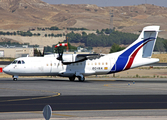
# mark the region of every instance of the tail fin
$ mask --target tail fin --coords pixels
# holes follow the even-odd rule
[[[148,26],[144,28],[143,29],[140,35],[136,41],[131,44],[128,48],[126,48],[124,53],[130,53],[125,55],[129,55],[133,54],[132,58],[133,57],[147,58],[151,58],[153,50],[155,45],[159,30],[160,26]]]
[[[116,62],[116,63],[112,69],[112,70],[119,71],[126,70],[130,68],[140,66],[145,64],[157,62],[157,60],[152,60],[150,59],[149,62],[146,60],[147,58],[151,58],[152,54],[155,44],[156,40],[159,30],[160,26],[148,26],[144,28],[143,29],[140,35],[136,41],[131,44],[131,45],[124,50],[120,52],[120,54]],[[136,61],[140,61],[140,63],[138,62]],[[135,62],[133,61],[136,60]]]

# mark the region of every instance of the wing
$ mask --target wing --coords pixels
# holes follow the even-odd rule
[[[63,64],[67,65],[70,64],[84,61],[88,59],[92,59],[90,60],[99,58],[104,55],[96,54],[63,54],[62,59],[63,60],[61,60]]]
[[[77,58],[81,58],[92,59],[96,59],[101,57],[101,55],[99,54],[77,54]]]

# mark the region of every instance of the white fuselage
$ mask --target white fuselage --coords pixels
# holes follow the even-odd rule
[[[83,75],[81,76],[98,75],[113,73],[118,72],[124,70],[127,70],[121,63],[117,64],[119,54],[113,53],[114,54],[110,54],[103,56],[103,57],[91,60],[86,60],[82,62],[74,63],[67,65],[62,64],[62,62],[56,59],[57,57],[58,56],[40,57],[24,57],[16,59],[14,62],[7,66],[3,69],[5,73],[16,76],[58,76],[67,77],[78,76]],[[148,64],[158,62],[159,60],[160,59],[148,58],[136,58],[133,63],[131,67],[128,69],[132,68]]]
[[[98,59],[91,60],[87,60],[82,62],[74,63],[67,65],[63,65],[62,62],[56,59],[57,57],[52,56],[50,57],[25,57],[19,58],[15,60],[16,62],[9,65],[4,69],[5,73],[12,75],[21,76],[62,76],[67,77],[72,76],[76,74],[81,74],[84,76],[92,75],[95,74],[95,75],[106,74],[110,71],[113,65],[113,63],[111,66],[111,60],[109,60],[109,58],[104,56]],[[19,63],[17,62],[20,61]],[[23,61],[25,62],[22,62]]]

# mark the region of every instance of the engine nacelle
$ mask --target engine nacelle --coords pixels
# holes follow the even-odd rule
[[[75,62],[76,58],[76,54],[64,54],[62,57],[62,62]]]
[[[70,64],[84,61],[88,59],[94,59],[98,58],[102,56],[103,56],[105,55],[93,54],[58,54],[60,55],[56,58],[61,61],[62,61],[62,63],[67,65]]]
[[[83,57],[77,57],[77,54],[63,54],[62,59],[63,64],[69,64],[83,61],[87,58]]]

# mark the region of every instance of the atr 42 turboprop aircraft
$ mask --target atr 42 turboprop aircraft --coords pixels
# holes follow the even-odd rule
[[[118,72],[141,66],[148,64],[154,63],[159,61],[159,59],[153,58],[151,58],[160,26],[148,26],[144,28],[143,29],[140,35],[137,40],[133,42],[130,46],[123,50],[119,52],[109,54],[105,55],[91,54],[55,54],[47,55],[43,57],[23,57],[15,59],[10,65],[6,66],[3,70],[5,73],[13,76],[13,80],[17,80],[18,76],[55,76],[68,77],[70,81],[74,81],[76,77],[80,80],[78,81],[84,81],[86,76],[92,75],[96,75],[109,74]]]

